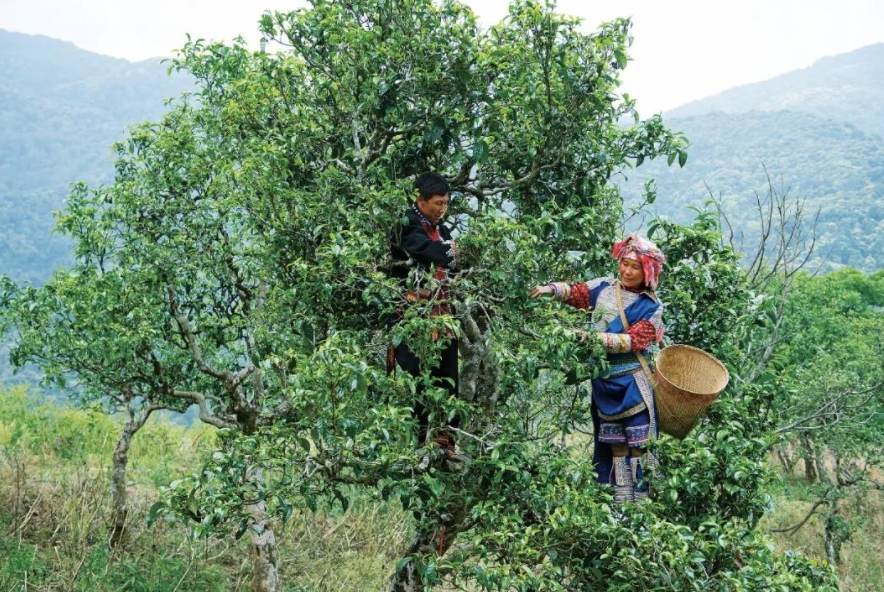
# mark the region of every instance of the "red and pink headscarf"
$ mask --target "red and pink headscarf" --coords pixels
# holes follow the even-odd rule
[[[663,252],[652,241],[636,235],[630,235],[613,245],[612,256],[616,260],[627,259],[638,261],[642,265],[645,286],[652,291],[656,290],[665,259]]]

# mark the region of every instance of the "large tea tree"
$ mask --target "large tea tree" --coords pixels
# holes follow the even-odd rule
[[[608,251],[622,218],[622,204],[611,177],[646,159],[686,160],[686,143],[655,118],[639,123],[632,100],[618,93],[619,71],[628,63],[629,21],[614,21],[587,35],[577,22],[534,2],[515,2],[502,24],[480,32],[469,9],[455,2],[361,0],[347,3],[317,1],[299,12],[266,14],[260,23],[269,51],[254,53],[239,44],[188,43],[174,64],[198,78],[200,92],[177,100],[161,123],[141,126],[119,147],[115,184],[75,193],[61,220],[79,244],[78,265],[112,269],[143,296],[139,318],[150,320],[159,369],[173,393],[203,403],[203,418],[223,428],[220,448],[187,479],[174,483],[156,508],[192,519],[203,534],[250,534],[255,552],[255,590],[276,590],[280,586],[271,520],[304,506],[316,511],[356,494],[398,498],[414,519],[414,537],[391,572],[390,590],[420,590],[447,581],[490,589],[581,590],[612,586],[652,589],[741,589],[773,581],[783,589],[818,589],[830,576],[798,557],[776,558],[751,530],[763,504],[764,422],[740,427],[737,418],[751,403],[737,395],[703,431],[710,437],[662,450],[678,471],[661,484],[661,501],[621,513],[611,510],[609,494],[595,486],[582,435],[589,425],[588,398],[574,386],[600,370],[599,352],[575,339],[569,328],[585,328],[585,316],[526,298],[531,285],[552,279],[583,279],[611,271]],[[434,318],[402,297],[404,287],[388,280],[389,239],[410,201],[413,175],[433,168],[447,175],[454,189],[452,222],[458,234],[460,272],[451,285],[455,312]],[[708,218],[693,228],[661,226],[660,236],[676,264],[669,292],[693,313],[677,317],[675,333],[718,344],[738,337],[751,295]],[[387,345],[405,340],[428,360],[449,335],[458,336],[462,382],[458,398],[399,373],[386,374]],[[469,462],[453,463],[418,441],[412,408],[418,395],[431,413],[431,430],[443,427],[456,412],[464,419],[455,435]],[[403,320],[392,327],[385,321],[399,311]]]

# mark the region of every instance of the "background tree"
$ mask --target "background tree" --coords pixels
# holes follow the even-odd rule
[[[783,329],[786,338],[776,347],[772,362],[782,374],[777,404],[782,413],[777,432],[783,439],[777,444],[788,453],[795,451],[803,461],[808,483],[815,484],[816,500],[807,514],[795,524],[777,530],[794,534],[817,512],[823,515],[826,556],[834,564],[840,563],[840,549],[856,528],[857,522],[845,519],[840,509],[846,504],[857,505],[864,492],[884,485],[875,479],[875,470],[880,467],[882,433],[881,410],[884,382],[879,361],[882,350],[882,323],[880,310],[884,302],[881,273],[865,275],[856,270],[847,269],[818,276],[800,275],[784,316]]]
[[[47,383],[69,391],[73,400],[80,406],[100,409],[109,414],[123,414],[124,423],[113,452],[111,480],[112,506],[110,544],[115,547],[123,538],[128,514],[127,467],[132,439],[154,412],[161,409],[183,411],[192,402],[173,389],[185,378],[171,375],[166,371],[168,357],[177,355],[162,348],[163,340],[157,333],[157,319],[151,317],[156,311],[145,304],[145,293],[135,281],[136,274],[125,274],[120,268],[109,270],[88,260],[82,260],[70,270],[56,272],[49,283],[39,289],[30,287],[19,288],[5,279],[2,286],[3,318],[8,329],[14,325],[15,346],[11,353],[12,362],[18,367],[29,362],[39,365]]]

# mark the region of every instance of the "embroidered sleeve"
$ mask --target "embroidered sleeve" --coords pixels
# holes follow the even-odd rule
[[[642,351],[648,348],[651,344],[656,342],[657,331],[653,324],[647,320],[642,320],[631,326],[627,331],[631,341],[630,346],[630,351]]]
[[[569,292],[566,298],[563,298],[563,301],[570,305],[580,309],[590,309],[589,290],[586,283],[571,284]]]
[[[567,301],[569,297],[571,289],[571,284],[564,282],[551,282],[546,285],[552,290],[552,294],[555,299],[562,301]]]
[[[632,351],[632,337],[627,333],[611,333],[603,332],[598,334],[599,338],[607,352],[612,353],[627,353]]]
[[[613,282],[610,278],[603,277],[601,278],[596,278],[584,283],[564,282],[552,282],[547,284],[551,289],[555,298],[577,308],[586,310],[593,309],[600,293]]]
[[[609,333],[605,332],[599,333],[599,338],[609,353],[626,353],[645,350],[653,344],[659,344],[664,334],[664,327],[662,321],[663,307],[661,303],[649,317],[631,325],[625,333]]]
[[[401,242],[402,248],[412,258],[428,260],[434,264],[448,268],[454,268],[456,259],[456,253],[454,241],[433,241],[421,224],[413,222],[402,228]]]
[[[610,285],[613,280],[603,277],[601,278],[596,278],[584,283],[562,282],[553,282],[548,284],[552,289],[555,298],[577,308],[586,310],[594,308],[600,292]]]

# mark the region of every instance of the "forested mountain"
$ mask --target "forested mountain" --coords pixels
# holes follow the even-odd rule
[[[806,196],[812,209],[821,208],[821,257],[826,255],[829,266],[852,265],[865,269],[881,267],[876,261],[884,216],[884,138],[884,43],[821,60],[812,66],[760,83],[739,87],[665,113],[667,124],[686,133],[692,144],[685,168],[666,168],[665,163],[644,163],[625,185],[625,195],[634,200],[645,178],[658,178],[656,211],[678,220],[690,219],[689,205],[701,205],[708,197],[704,182],[725,198],[736,227],[751,234],[754,222],[750,208],[755,190],[765,190],[764,165],[797,196]],[[68,258],[68,245],[59,237],[51,235],[52,211],[60,207],[72,181],[102,182],[111,178],[111,143],[122,138],[128,125],[160,116],[164,101],[189,87],[190,81],[180,76],[169,76],[160,59],[134,63],[91,53],[59,40],[0,31],[0,271],[20,280],[41,281]]]
[[[687,206],[701,206],[709,197],[709,189],[724,200],[726,211],[738,234],[743,232],[749,244],[757,237],[757,217],[754,209],[755,192],[767,193],[766,167],[778,189],[788,190],[792,198],[806,198],[807,213],[820,212],[816,261],[828,270],[848,265],[869,271],[883,267],[879,256],[884,244],[884,110],[884,43],[820,61],[812,67],[757,84],[737,88],[690,104],[663,115],[668,125],[685,133],[691,142],[687,164],[681,169],[659,162],[645,163],[624,183],[626,199],[635,202],[646,179],[657,179],[658,198],[652,210],[678,221],[688,221],[694,214]]]
[[[0,271],[17,279],[40,282],[69,258],[69,247],[63,239],[50,234],[53,224],[52,211],[60,208],[71,183],[80,180],[103,183],[112,176],[111,146],[113,142],[122,139],[129,124],[159,117],[164,108],[163,101],[189,88],[191,83],[186,77],[167,75],[168,65],[157,59],[134,63],[83,51],[72,44],[44,37],[0,31]]]
[[[752,111],[773,111],[786,110],[804,112],[840,122],[850,123],[867,133],[884,135],[884,44],[876,44],[844,54],[822,58],[810,67],[794,71],[763,82],[737,87],[707,98],[692,102],[666,113],[670,117],[684,117],[701,115],[718,111],[729,113]]]
[[[787,190],[792,198],[806,198],[808,215],[820,211],[816,259],[827,269],[848,265],[867,270],[881,268],[879,255],[884,249],[884,139],[865,134],[853,126],[836,123],[803,113],[780,111],[736,114],[714,113],[695,117],[670,119],[668,123],[688,136],[692,143],[687,164],[681,169],[657,162],[638,167],[627,184],[627,193],[633,201],[642,183],[649,177],[656,178],[658,195],[655,210],[677,221],[686,222],[694,216],[688,206],[701,206],[709,197],[709,189],[723,199],[726,212],[737,233],[743,232],[749,245],[757,235],[757,215],[755,209],[755,191],[764,196],[768,189],[765,166],[778,190]]]

